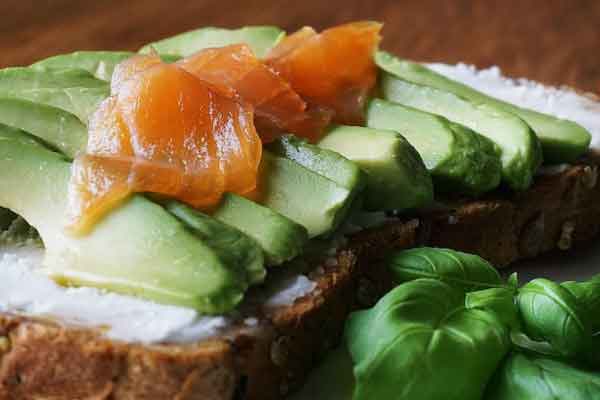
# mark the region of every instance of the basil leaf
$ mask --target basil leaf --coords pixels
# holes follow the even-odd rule
[[[506,288],[492,288],[466,293],[465,304],[466,308],[471,309],[485,309],[494,311],[503,324],[514,330],[520,329],[520,322],[517,308],[514,299],[517,290],[506,286]]]
[[[519,286],[519,282],[518,273],[516,272],[512,272],[514,273],[510,274],[507,280],[507,284],[511,287],[515,289],[517,289]]]
[[[581,307],[585,309],[588,316],[592,331],[596,333],[600,332],[600,274],[587,281],[583,282],[563,282],[561,285],[571,292],[577,299]]]
[[[558,358],[563,357],[550,343],[542,341],[537,341],[532,339],[520,330],[516,330],[511,332],[511,340],[515,347],[519,349],[534,353],[540,355]]]
[[[563,357],[574,360],[585,360],[589,358],[589,352],[592,346],[592,329],[587,310],[572,292],[559,284],[543,278],[539,278],[528,283],[520,289],[517,299],[523,325],[523,331],[533,340],[545,342],[552,346],[555,352]]]
[[[386,295],[370,310],[354,313],[347,322],[346,335],[348,346],[355,366],[354,371],[356,382],[354,400],[373,399],[417,400],[421,399],[474,400],[480,399],[490,378],[510,347],[509,330],[492,310],[465,307],[465,295],[463,291],[438,280],[418,279],[399,286]]]
[[[515,352],[508,357],[495,375],[486,392],[485,400],[555,400],[559,399],[572,400],[584,400],[597,399],[600,392],[600,374],[575,368],[568,364],[548,358],[531,355],[527,355]]]
[[[399,283],[421,278],[431,278],[440,280],[465,291],[470,291],[493,287],[502,287],[506,285],[497,270],[481,257],[475,255],[447,249],[443,249],[423,247],[401,251],[392,255],[387,261],[394,277]]]

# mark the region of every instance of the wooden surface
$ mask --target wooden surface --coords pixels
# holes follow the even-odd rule
[[[205,25],[232,27],[253,24],[274,24],[291,31],[305,24],[320,28],[355,19],[375,19],[385,22],[384,47],[408,58],[452,62],[465,61],[482,67],[498,64],[511,76],[524,76],[552,84],[567,84],[580,89],[600,93],[600,0],[500,0],[496,1],[392,0],[306,0],[284,1],[250,0],[166,0],[0,0],[0,66],[23,65],[53,54],[81,49],[135,49],[147,42]]]

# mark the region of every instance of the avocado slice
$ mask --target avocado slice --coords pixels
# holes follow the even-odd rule
[[[239,303],[249,283],[246,274],[239,271],[244,266],[228,264],[219,254],[176,218],[161,207],[140,196],[135,196],[104,218],[88,236],[72,237],[64,233],[64,217],[68,202],[67,192],[71,166],[62,156],[47,149],[24,133],[7,127],[0,127],[0,187],[0,207],[8,208],[23,217],[38,230],[46,246],[45,272],[62,283],[98,287],[121,293],[135,295],[162,303],[190,307],[205,313],[222,313],[230,310]]]
[[[273,26],[250,26],[237,29],[227,29],[212,27],[207,27],[187,32],[149,44],[140,49],[140,53],[148,53],[153,49],[160,54],[167,54],[181,57],[185,57],[206,48],[219,47],[240,43],[247,43],[258,58],[263,58],[268,52],[273,47],[285,36],[285,32],[278,28]]]
[[[334,182],[350,191],[350,195],[348,199],[345,203],[345,208],[339,211],[337,219],[333,221],[333,226],[337,227],[341,221],[350,211],[352,207],[356,207],[356,203],[362,201],[359,197],[366,185],[367,179],[367,175],[357,164],[338,153],[318,146],[310,143],[303,139],[292,135],[284,135],[273,142],[268,146],[269,150],[278,155],[294,161],[304,167]]]
[[[486,104],[517,115],[528,123],[534,130],[541,143],[545,163],[567,163],[575,160],[588,150],[591,139],[591,135],[586,129],[574,122],[520,107],[484,94],[468,86],[439,74],[420,64],[396,58],[388,53],[381,51],[376,54],[376,62],[384,70],[404,80],[450,92],[479,104]]]
[[[246,280],[250,285],[262,282],[266,275],[263,253],[257,242],[237,229],[188,206],[176,201],[169,201],[165,207],[169,212],[184,222],[186,226],[212,248],[227,265],[235,265],[240,266],[240,272],[246,275]]]
[[[452,93],[430,87],[412,83],[398,78],[388,73],[384,73],[381,80],[381,87],[385,99],[394,102],[443,116],[454,122],[462,124],[489,138],[498,145],[501,151],[502,173],[502,178],[513,190],[525,190],[531,185],[535,173],[541,164],[542,156],[539,142],[532,129],[521,119],[517,116],[487,104],[476,104]]]
[[[38,89],[29,91],[27,90],[16,92],[2,92],[0,89],[0,95],[19,98],[41,104],[52,106],[68,112],[74,115],[87,126],[91,114],[95,111],[102,100],[109,96],[109,88],[84,88],[78,87],[76,88],[52,89]]]
[[[293,135],[284,135],[269,145],[269,150],[278,155],[288,158],[298,163],[306,168],[327,178],[335,182],[344,188],[355,191],[359,191],[363,189],[366,183],[366,175],[357,164],[353,162],[336,152],[311,144],[305,140]]]
[[[492,141],[468,128],[450,121],[443,117],[425,112],[409,107],[379,99],[372,99],[368,105],[367,110],[367,127],[397,131],[412,144],[421,156],[434,181],[436,190],[448,193],[458,193],[478,196],[499,186],[501,175],[501,163],[498,148]]]
[[[306,228],[310,238],[329,233],[335,229],[349,210],[349,204],[353,199],[353,193],[335,182],[289,159],[275,155],[264,150],[259,172],[258,197],[257,202],[285,216]]]
[[[31,65],[32,68],[41,69],[81,69],[87,71],[98,79],[109,82],[111,81],[113,71],[118,64],[136,54],[131,52],[113,51],[80,51],[71,53],[54,56],[40,61]],[[160,57],[164,60],[163,61],[168,63],[176,61],[181,58],[177,56],[164,55]]]
[[[112,73],[116,65],[135,54],[131,52],[111,51],[79,51],[71,53],[53,56],[32,64],[31,68],[40,69],[81,69],[87,71],[98,79],[105,81],[111,81]]]
[[[106,82],[98,79],[88,72],[82,69],[53,69],[41,68],[19,67],[0,69],[0,90],[4,92],[9,92],[25,90],[46,89],[57,89],[78,87],[93,88],[102,88],[107,86]]]
[[[4,96],[6,95],[22,99],[41,104],[52,106],[68,112],[74,115],[85,124],[87,124],[91,115],[97,108],[100,102],[109,96],[109,89],[97,88],[79,88],[51,89],[41,89],[8,93],[0,91],[0,95]]]
[[[431,178],[420,156],[413,146],[397,132],[350,126],[337,126],[330,129],[318,143],[320,147],[334,151],[358,164],[367,174],[367,180],[365,194],[365,208],[372,211],[413,209],[425,206],[433,201],[433,186]]]
[[[70,158],[74,158],[77,153],[86,147],[87,139],[87,127],[75,116],[70,113],[54,107],[17,98],[0,97],[0,123],[17,129],[21,129],[35,136]]]
[[[0,71],[0,96],[17,98],[58,108],[73,114],[86,124],[90,115],[95,111],[99,103],[110,94],[109,84],[94,77],[86,71],[75,69],[66,70],[23,68],[9,68]]]
[[[308,239],[308,233],[306,228],[277,212],[240,196],[231,193],[227,193],[220,204],[212,215],[216,219],[237,228],[256,241],[263,250],[268,265],[279,265],[296,257],[301,254]]]

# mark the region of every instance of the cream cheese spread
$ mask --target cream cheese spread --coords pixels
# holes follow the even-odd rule
[[[66,288],[59,285],[39,271],[42,265],[44,249],[28,246],[0,249],[0,311],[59,320],[66,323],[82,326],[98,328],[103,331],[108,338],[130,342],[153,343],[182,343],[203,340],[216,335],[232,323],[231,318],[224,316],[203,316],[191,309],[158,304],[132,297],[115,294],[92,288]],[[295,275],[285,280],[269,296],[264,303],[271,307],[286,306],[315,289],[316,284],[302,275]],[[250,316],[246,319],[256,320]]]

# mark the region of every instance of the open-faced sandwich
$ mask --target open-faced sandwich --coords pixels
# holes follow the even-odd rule
[[[0,399],[279,399],[300,386],[309,370],[340,340],[346,318],[355,308],[371,306],[398,282],[398,270],[379,263],[390,251],[427,245],[477,253],[498,267],[557,248],[565,250],[594,236],[600,228],[600,186],[597,181],[599,159],[592,148],[600,145],[600,102],[574,92],[501,77],[496,69],[481,71],[462,65],[424,65],[397,58],[379,49],[381,24],[361,21],[317,32],[309,27],[288,35],[275,27],[248,27],[235,30],[204,28],[147,45],[137,53],[96,51],[59,55],[26,67],[0,69]],[[367,333],[361,334],[380,305],[365,315],[351,318],[349,324],[357,359],[365,355]],[[448,300],[463,299],[448,288],[417,282],[411,293],[447,292]]]

